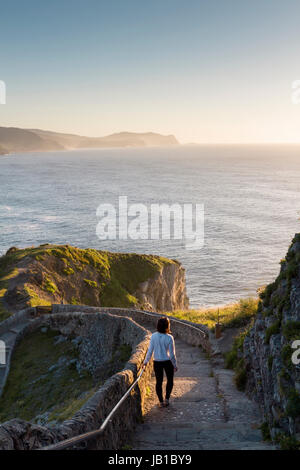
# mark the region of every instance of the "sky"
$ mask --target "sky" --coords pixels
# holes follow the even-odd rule
[[[181,143],[217,143],[300,142],[300,105],[291,102],[292,82],[300,79],[300,0],[134,0],[54,0],[50,2],[31,0],[6,1],[0,0],[0,80],[5,81],[7,89],[6,104],[0,106],[0,125],[53,130],[91,136],[101,136],[120,131],[144,132],[149,131],[175,135]]]

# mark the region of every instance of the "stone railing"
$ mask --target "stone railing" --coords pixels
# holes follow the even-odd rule
[[[80,311],[85,312],[110,313],[114,315],[130,317],[139,324],[149,326],[147,327],[155,328],[159,318],[166,315],[142,310],[119,308],[93,307],[60,304],[53,304],[52,309],[53,313],[66,313]],[[196,346],[201,346],[206,352],[211,353],[213,340],[211,332],[205,325],[192,323],[186,320],[179,320],[176,318],[168,315],[171,323],[171,332],[175,338],[178,337],[189,344]]]
[[[30,317],[35,315],[36,309],[34,308],[28,308],[21,310],[14,314],[10,317],[0,323],[0,335],[4,334],[12,328],[17,325],[28,320]]]

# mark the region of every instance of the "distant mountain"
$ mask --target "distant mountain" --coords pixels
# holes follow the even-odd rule
[[[57,142],[53,140],[49,140],[46,138],[42,138],[37,134],[35,132],[23,129],[15,128],[10,128],[0,127],[0,146],[7,150],[7,152],[13,152],[32,151],[41,150],[39,151],[56,150],[62,150],[64,147]]]
[[[148,133],[138,133],[124,132],[113,134],[103,137],[88,137],[82,136],[35,129],[27,129],[0,127],[0,155],[3,148],[2,153],[37,151],[66,150],[84,148],[124,147],[156,147],[175,146],[179,144],[176,138],[172,135],[166,136],[150,132]]]
[[[179,144],[175,137],[173,135],[163,136],[164,135],[148,132],[150,133],[138,133],[122,132],[99,138],[87,138],[81,142],[80,146],[83,147],[142,147],[165,146],[170,146]]]

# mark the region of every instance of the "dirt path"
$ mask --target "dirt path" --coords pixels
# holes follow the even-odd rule
[[[233,372],[223,368],[221,360],[214,365],[199,348],[191,346],[178,339],[176,339],[176,347],[179,371],[175,375],[175,380],[170,407],[161,409],[156,406],[158,402],[155,392],[155,377],[151,380],[149,396],[146,400],[146,411],[143,424],[139,424],[132,441],[132,447],[137,450],[148,449],[155,450],[166,449],[187,450],[200,449],[272,449],[272,447],[262,441],[261,433],[258,427],[260,423],[260,415],[257,406],[247,398],[244,393],[237,391],[233,383]]]

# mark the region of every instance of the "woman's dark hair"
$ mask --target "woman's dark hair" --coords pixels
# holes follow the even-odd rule
[[[170,321],[169,319],[165,317],[162,317],[158,320],[157,325],[157,331],[161,333],[170,333]]]

